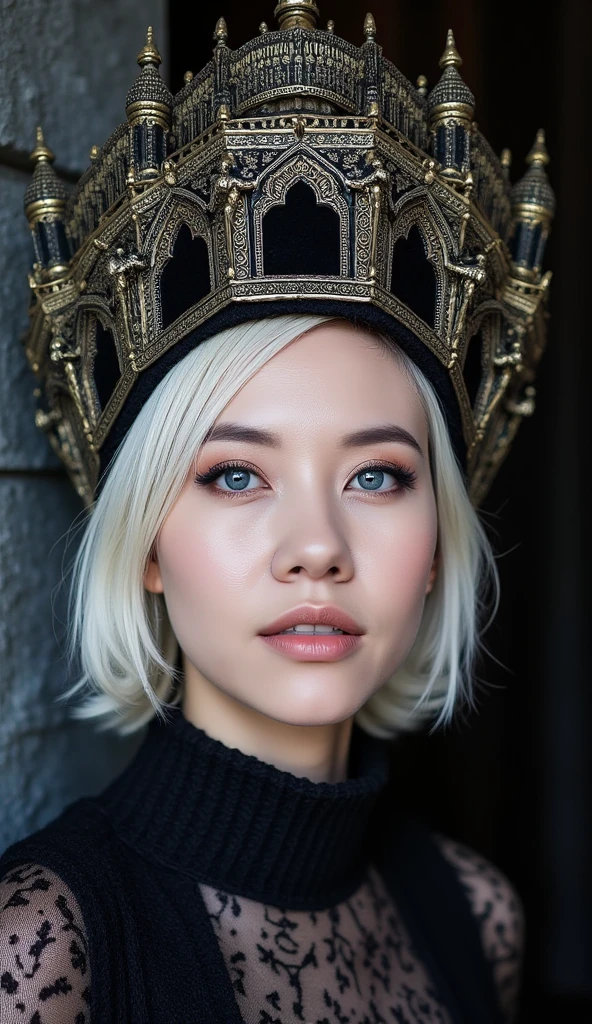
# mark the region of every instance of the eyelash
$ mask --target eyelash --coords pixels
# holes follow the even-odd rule
[[[361,493],[368,494],[374,498],[380,498],[389,497],[401,490],[410,490],[414,488],[417,478],[416,474],[411,468],[396,464],[374,461],[363,466],[352,476],[352,480],[362,472],[377,469],[386,470],[394,476],[399,486],[396,490],[391,489],[387,491],[365,491],[360,487]],[[239,469],[246,470],[257,476],[261,476],[252,465],[241,461],[229,461],[216,464],[203,474],[196,474],[194,479],[197,484],[206,487],[217,479],[228,469]],[[221,495],[232,498],[244,495],[246,493],[252,493],[255,488],[249,492],[244,489],[236,491],[213,488]]]

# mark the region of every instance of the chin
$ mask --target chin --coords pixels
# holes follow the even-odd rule
[[[301,692],[293,699],[286,699],[268,706],[262,705],[257,706],[257,710],[271,718],[286,725],[305,727],[326,726],[339,724],[349,719],[359,710],[363,702],[352,700],[343,700],[343,694],[338,696],[334,694],[321,694],[317,692],[308,699]]]

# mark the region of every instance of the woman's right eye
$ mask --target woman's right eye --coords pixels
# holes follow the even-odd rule
[[[204,474],[196,474],[195,479],[196,483],[205,486],[215,483],[217,486],[213,489],[229,497],[257,488],[248,488],[249,478],[253,477],[260,479],[258,475],[252,468],[236,463],[227,463],[214,466]],[[227,486],[221,486],[217,482],[221,480]]]

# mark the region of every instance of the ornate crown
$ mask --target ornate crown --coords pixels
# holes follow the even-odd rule
[[[38,129],[34,174],[24,199],[35,247],[27,356],[41,383],[36,424],[45,429],[83,499],[92,502],[99,479],[144,401],[170,368],[200,341],[232,323],[287,312],[315,312],[360,320],[392,335],[430,378],[441,400],[474,505],[482,501],[524,415],[533,412],[533,376],[545,343],[545,302],[550,273],[542,276],[541,263],[555,203],[545,170],[548,159],[541,130],[527,159],[529,170],[512,189],[509,182],[510,152],[498,159],[474,124],[474,98],[458,72],[461,60],[449,31],[439,81],[429,93],[422,75],[414,86],[382,55],[371,14],[364,19],[364,44],[359,48],[336,36],[332,22],[319,30],[315,0],[279,0],[276,32],[261,24],[258,37],[235,51],[229,49],[224,19],[216,23],[213,59],[173,97],[159,75],[160,57],[150,30],[138,60],[141,70],[127,97],[126,118],[102,148],[91,149],[91,164],[69,196],[50,165],[53,157]]]

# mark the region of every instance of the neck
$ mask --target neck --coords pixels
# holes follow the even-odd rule
[[[272,719],[223,692],[200,673],[183,656],[184,682],[182,709],[184,717],[212,738],[268,763],[283,771],[316,782],[339,782],[347,779],[347,768],[353,718],[334,724],[306,726],[289,724]]]

